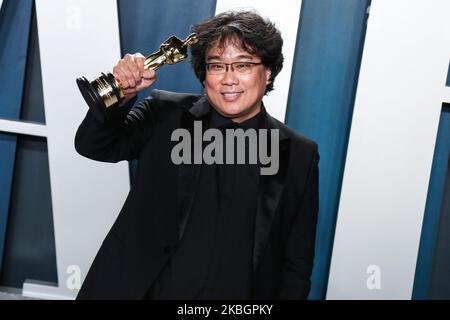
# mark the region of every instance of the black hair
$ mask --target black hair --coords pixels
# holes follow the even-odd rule
[[[266,94],[273,89],[273,85],[275,78],[282,69],[284,58],[282,52],[283,41],[280,32],[273,23],[253,11],[227,11],[194,25],[191,29],[192,32],[196,33],[199,39],[198,43],[191,47],[191,64],[198,79],[203,85],[206,75],[205,55],[207,50],[217,45],[222,49],[231,42],[240,47],[249,53],[258,56],[265,67],[271,70],[270,82],[266,88]]]

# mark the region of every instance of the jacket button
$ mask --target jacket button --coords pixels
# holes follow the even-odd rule
[[[169,254],[170,252],[170,246],[165,246],[164,248],[164,252],[165,254]]]

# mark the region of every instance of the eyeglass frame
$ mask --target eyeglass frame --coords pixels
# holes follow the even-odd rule
[[[205,63],[206,71],[211,74],[215,75],[226,74],[230,68],[233,73],[235,71],[235,67],[233,67],[233,65],[240,64],[247,64],[251,65],[251,66],[249,70],[251,71],[247,73],[242,73],[238,71],[236,72],[239,74],[250,74],[253,69],[253,66],[259,65],[263,65],[263,63],[261,62],[251,62],[239,61],[235,61],[237,62],[227,63],[217,62]],[[211,65],[225,65],[225,71],[218,73],[212,73],[209,69],[210,64]]]

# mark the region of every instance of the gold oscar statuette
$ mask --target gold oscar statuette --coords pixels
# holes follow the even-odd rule
[[[96,116],[101,120],[107,109],[119,105],[125,96],[120,85],[112,73],[102,73],[101,76],[89,82],[85,77],[81,77],[76,80],[80,91],[83,97]],[[146,57],[144,67],[146,69],[156,70],[165,64],[175,64],[186,59],[188,56],[187,52],[189,47],[197,43],[198,39],[196,34],[191,34],[184,41],[174,36],[169,37],[165,42],[161,44],[159,51],[152,53]]]

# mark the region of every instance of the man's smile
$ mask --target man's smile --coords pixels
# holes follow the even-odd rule
[[[235,101],[242,95],[243,91],[232,91],[228,92],[221,92],[221,94],[226,102],[231,102]]]

